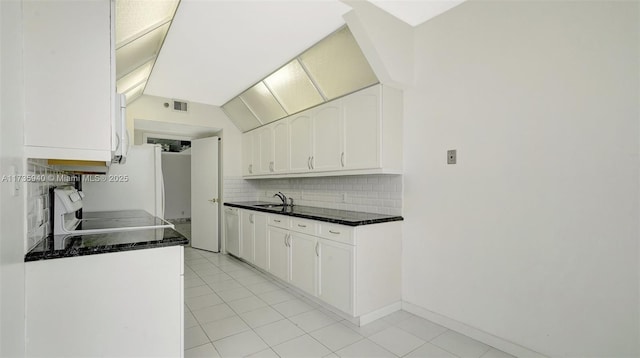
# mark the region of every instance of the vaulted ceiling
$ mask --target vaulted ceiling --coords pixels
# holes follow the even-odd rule
[[[342,16],[351,10],[348,1],[328,0],[281,0],[275,1],[251,0],[181,0],[145,88],[145,94],[216,105],[221,105],[266,76],[346,23]],[[458,0],[371,0],[372,3],[409,24],[415,26],[462,2]]]

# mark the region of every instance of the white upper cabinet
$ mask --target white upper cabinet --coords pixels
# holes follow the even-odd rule
[[[253,175],[253,157],[252,159],[253,151],[253,133],[247,133],[242,136],[242,148],[243,168],[242,172],[244,176],[248,176]]]
[[[341,169],[341,157],[343,150],[344,137],[343,136],[343,122],[342,109],[340,103],[340,99],[319,107],[315,112],[313,116],[313,149],[311,164],[313,171],[328,171]]]
[[[293,116],[290,121],[290,142],[291,146],[290,153],[290,172],[305,172],[311,170],[311,159],[313,147],[312,136],[313,123],[312,122],[312,111],[309,110]]]
[[[89,1],[26,1],[22,2],[23,12],[24,41],[25,131],[25,156],[35,158],[111,161],[111,118],[115,109],[112,103],[115,93],[115,77],[112,73],[113,52],[111,37],[111,14],[112,4],[109,0]]]
[[[305,176],[321,176],[359,174],[402,174],[402,91],[380,85],[375,85],[370,87],[294,115],[270,125],[273,131],[272,144],[275,148],[270,151],[263,147],[260,154],[270,153],[270,161],[263,161],[263,165],[273,162],[274,170],[255,173],[259,177]],[[247,137],[262,129],[243,134]],[[290,166],[278,165],[287,160]],[[283,127],[277,127],[281,122]]]
[[[290,168],[290,129],[289,122],[286,118],[273,124],[272,130],[273,138],[273,172],[276,173],[287,173]]]
[[[273,133],[271,127],[268,126],[258,129],[256,134],[258,138],[260,151],[259,172],[256,174],[269,174],[273,173],[273,154]]]
[[[342,106],[344,117],[344,151],[342,155],[342,166],[347,169],[362,169],[379,167],[380,159],[381,124],[380,97],[380,87],[375,86],[345,97],[342,101]]]

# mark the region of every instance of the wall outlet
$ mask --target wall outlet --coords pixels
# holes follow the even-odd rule
[[[457,150],[453,149],[455,150],[448,150],[447,153],[447,164],[456,164],[457,158]]]

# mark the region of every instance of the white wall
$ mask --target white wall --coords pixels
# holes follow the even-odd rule
[[[416,88],[405,92],[404,260],[403,299],[426,309],[550,356],[587,357],[640,356],[639,337],[639,154],[639,11],[637,2],[470,2],[465,3],[416,28]],[[446,165],[446,149],[458,149],[458,165]]]
[[[0,357],[19,357],[24,356],[25,339],[24,334],[24,268],[25,208],[24,185],[20,186],[22,192],[17,196],[12,196],[10,191],[12,184],[0,182]],[[15,166],[18,174],[24,173],[23,146],[24,93],[22,55],[21,56],[22,40],[21,3],[16,1],[0,1],[0,76],[1,80],[0,95],[0,174],[10,175],[9,166]]]
[[[165,189],[165,219],[191,218],[191,155],[172,153],[162,153],[162,167]]]
[[[171,99],[144,95],[127,106],[127,117],[129,133],[134,135],[133,124],[135,119],[142,119],[196,126],[216,128],[222,130],[219,135],[222,139],[220,150],[222,154],[222,169],[224,177],[231,176],[241,176],[241,133],[219,107],[210,105],[192,102],[189,103],[189,113],[183,113],[174,111],[170,108],[165,108],[163,104]]]

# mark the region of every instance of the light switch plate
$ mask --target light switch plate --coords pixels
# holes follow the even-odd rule
[[[447,153],[447,164],[456,164],[457,156],[457,150],[453,149],[455,150],[448,150]]]

